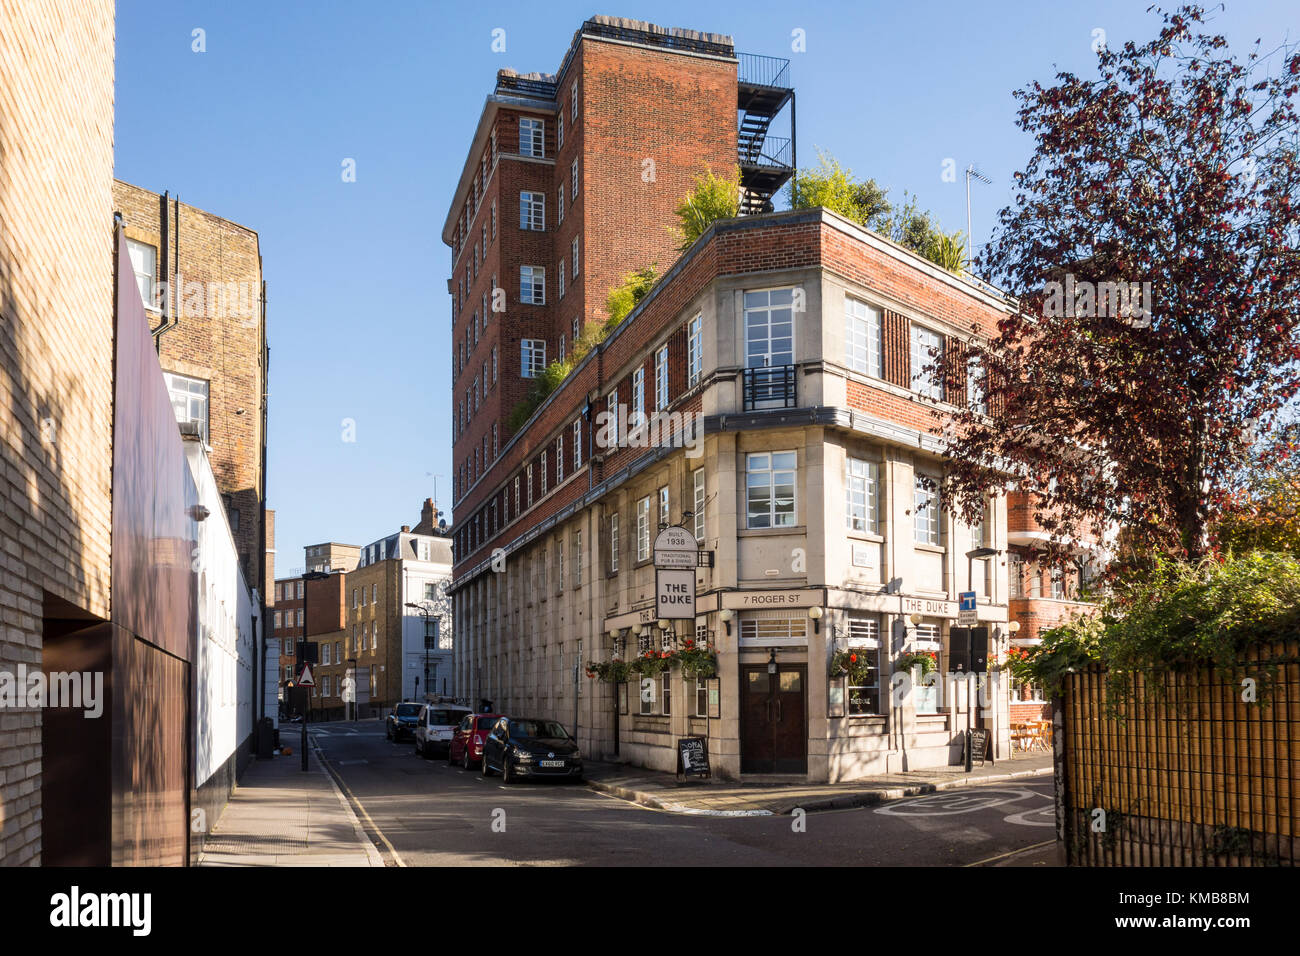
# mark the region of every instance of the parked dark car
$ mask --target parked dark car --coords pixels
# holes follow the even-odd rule
[[[460,763],[466,771],[481,762],[484,743],[496,722],[505,716],[501,714],[470,714],[463,719],[453,734],[448,750],[448,764]]]
[[[397,704],[386,718],[386,735],[389,740],[397,740],[409,735],[413,737],[417,724],[417,717],[422,704],[408,701]]]
[[[520,779],[561,778],[581,780],[583,775],[582,757],[576,742],[558,722],[544,719],[502,717],[496,721],[484,742],[481,772],[486,778],[499,770],[506,784]]]

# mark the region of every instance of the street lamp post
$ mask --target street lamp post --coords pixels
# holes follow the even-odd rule
[[[967,672],[967,699],[966,704],[967,718],[965,771],[970,772],[973,767],[973,757],[971,744],[972,734],[972,717],[974,705],[974,690],[972,686],[973,668]],[[1000,553],[998,549],[989,547],[981,547],[965,552],[968,559],[968,592],[973,592],[973,560],[977,558],[984,558],[993,556]],[[969,651],[971,646],[971,631],[967,630],[968,651],[967,658],[968,668],[973,665],[972,655]]]
[[[422,603],[406,602],[406,607],[414,609],[420,612],[424,619],[424,648],[425,654],[424,677],[426,697],[430,694],[429,673],[430,668],[429,655],[429,648],[430,636],[429,630],[431,611]],[[416,697],[418,697],[418,680]]]
[[[351,676],[352,686],[352,719],[354,723],[358,718],[357,693],[358,669],[357,665],[358,661],[358,657],[349,657],[348,662],[351,666],[352,678]]]

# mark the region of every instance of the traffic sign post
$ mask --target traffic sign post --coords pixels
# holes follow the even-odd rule
[[[958,624],[962,627],[973,627],[978,623],[977,600],[977,593],[973,591],[959,592],[959,601]]]
[[[306,773],[309,769],[307,749],[308,744],[307,717],[309,710],[311,690],[315,685],[310,662],[304,661],[299,675],[298,682],[299,687],[303,689],[304,701],[302,720],[300,745],[301,749],[301,770]]]

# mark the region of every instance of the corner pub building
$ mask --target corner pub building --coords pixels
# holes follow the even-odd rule
[[[512,81],[490,98],[443,233],[452,249],[455,348],[472,341],[469,358],[457,357],[454,605],[456,685],[502,712],[574,723],[585,754],[674,771],[677,737],[703,734],[718,777],[781,772],[829,782],[961,761],[968,705],[962,681],[925,685],[915,667],[894,694],[907,655],[934,651],[945,674],[960,593],[971,579],[992,660],[1008,649],[1007,496],[990,496],[983,522],[971,528],[945,513],[924,479],[942,475],[937,412],[980,398],[978,378],[963,356],[972,334],[991,335],[1009,304],[992,289],[967,281],[826,209],[770,212],[770,202],[741,203],[750,214],[716,223],[680,257],[671,249],[671,211],[701,163],[683,154],[681,183],[623,204],[619,230],[589,250],[585,286],[538,293],[535,280],[591,235],[587,211],[571,202],[566,232],[540,243],[513,208],[570,181],[577,163],[589,167],[581,193],[588,205],[643,187],[637,170],[599,169],[593,144],[606,45],[648,70],[663,69],[656,122],[682,114],[676,153],[715,134],[736,149],[735,100],[727,101],[728,130],[711,130],[672,96],[694,71],[729,71],[720,96],[745,97],[745,66],[727,38],[622,22],[615,40],[601,17],[580,29],[559,76],[534,78],[525,97]],[[603,294],[625,273],[655,259],[672,265],[626,319],[586,355],[518,430],[509,434],[507,385],[527,387],[529,353],[549,342],[561,355],[570,320],[603,321]],[[697,617],[658,628],[652,543],[659,529],[685,526],[713,560],[696,570]],[[679,644],[689,637],[717,653],[717,678],[697,681],[671,667],[649,687],[589,678],[586,664]],[[680,416],[687,425],[647,443],[625,425],[611,443],[602,411]],[[971,721],[989,730],[995,758],[1009,754],[1009,688],[1002,681]],[[550,161],[514,153],[515,126],[541,132],[544,153],[560,116],[570,121],[569,148]],[[830,673],[833,655],[850,647],[873,666],[860,687]],[[504,275],[505,313],[476,309]],[[655,142],[620,143],[624,155],[655,155]],[[480,376],[479,352],[492,355],[491,393]],[[942,351],[944,375],[924,375],[933,350]],[[518,196],[519,166],[540,179]],[[601,136],[637,137],[636,125],[623,124]],[[998,553],[968,560],[976,548]]]

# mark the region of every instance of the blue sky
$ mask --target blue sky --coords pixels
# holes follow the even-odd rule
[[[1094,30],[1103,29],[1110,45],[1153,36],[1156,22],[1145,1],[1070,3],[675,3],[464,3],[118,0],[115,175],[257,229],[266,275],[271,350],[268,505],[277,511],[277,572],[302,567],[304,545],[327,540],[364,544],[418,520],[421,502],[438,490],[439,505],[450,511],[451,465],[448,252],[439,235],[474,126],[499,67],[553,72],[582,20],[598,12],[729,34],[742,52],[788,57],[797,94],[799,157],[808,166],[821,146],[854,171],[890,187],[892,198],[911,191],[950,230],[965,229],[965,185],[942,181],[943,160],[978,164],[994,183],[975,187],[972,199],[975,243],[985,241],[1030,145],[1014,126],[1013,90],[1063,69],[1090,75]],[[1287,36],[1300,38],[1300,7],[1289,0],[1233,0],[1212,24],[1241,56],[1258,36],[1270,47]],[[506,30],[506,52],[491,51],[492,29]],[[356,162],[356,182],[342,182],[341,163]],[[192,51],[194,29],[205,30],[206,52]],[[355,420],[355,442],[343,441],[343,419]],[[803,30],[806,51],[791,51],[794,30]]]

